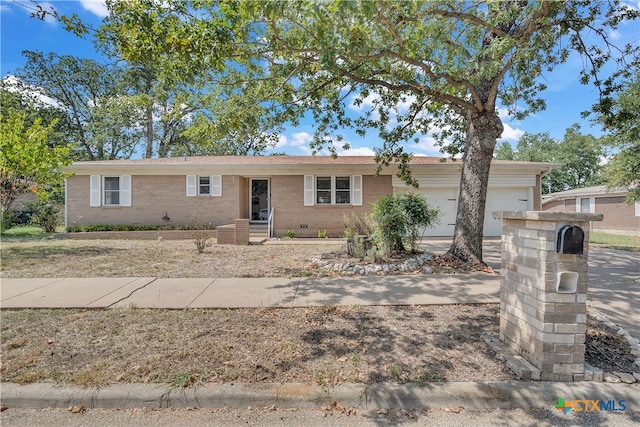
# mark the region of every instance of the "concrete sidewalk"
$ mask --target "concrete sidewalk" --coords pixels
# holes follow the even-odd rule
[[[413,305],[473,303],[499,303],[500,276],[496,274],[477,273],[461,275],[379,276],[363,277],[315,278],[86,278],[5,278],[1,280],[1,308],[6,309],[37,308],[105,308],[133,306],[140,308],[169,308],[173,309],[196,308],[291,307],[333,305]]]

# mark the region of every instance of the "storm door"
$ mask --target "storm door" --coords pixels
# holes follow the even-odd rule
[[[250,193],[250,219],[253,221],[267,221],[269,214],[269,198],[270,192],[269,183],[269,179],[262,179],[252,178],[250,185],[251,186]]]

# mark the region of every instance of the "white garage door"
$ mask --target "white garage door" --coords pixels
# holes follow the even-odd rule
[[[426,197],[427,202],[429,206],[438,208],[441,212],[440,223],[433,228],[429,228],[425,230],[424,236],[434,237],[447,236],[453,236],[456,218],[458,192],[457,188],[435,188],[421,191]]]
[[[532,201],[529,202],[529,190],[527,187],[513,188],[499,188],[493,187],[488,189],[484,226],[484,235],[488,237],[500,236],[502,227],[501,220],[493,219],[492,212],[499,211],[526,210],[532,206]],[[427,202],[430,206],[439,208],[441,212],[440,223],[433,228],[425,230],[424,236],[429,237],[448,237],[453,236],[456,220],[458,188],[433,188],[420,191],[427,197]]]
[[[501,236],[502,223],[500,219],[494,219],[492,213],[498,211],[514,211],[531,209],[533,205],[533,200],[529,201],[529,188],[494,188],[488,188],[485,214],[484,231],[485,236]]]

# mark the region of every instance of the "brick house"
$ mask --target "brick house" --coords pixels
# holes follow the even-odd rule
[[[326,230],[330,236],[342,235],[344,228],[344,215],[368,213],[372,202],[395,191],[414,191],[395,176],[396,167],[392,165],[383,169],[377,176],[373,157],[344,156],[336,158],[316,156],[256,156],[252,157],[220,156],[77,162],[66,168],[72,175],[66,182],[65,226],[98,224],[183,225],[208,223],[215,226],[233,223],[234,219],[248,219],[254,222],[266,222],[272,212],[274,236],[281,236],[293,229],[299,237],[316,237],[319,230]],[[541,201],[540,182],[542,176],[555,166],[545,163],[493,161],[489,182],[485,224],[485,236],[500,236],[501,222],[491,217],[491,212],[505,210],[539,210]],[[417,191],[426,194],[428,203],[442,210],[440,224],[425,233],[430,236],[452,236],[455,222],[461,162],[427,157],[415,157],[411,164],[412,173],[421,185]]]
[[[619,189],[610,189],[605,186],[594,186],[544,195],[541,208],[546,211],[565,212],[575,212],[603,214],[603,221],[593,222],[592,227],[595,231],[607,232],[623,234],[640,235],[640,203],[630,204],[624,202],[628,191]]]

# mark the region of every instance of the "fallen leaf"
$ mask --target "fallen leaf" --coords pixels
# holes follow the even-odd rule
[[[50,339],[48,339],[47,341],[47,345],[48,344],[50,345],[54,343],[54,341]]]
[[[0,408],[0,412],[2,412],[8,409],[9,408],[5,405],[1,405]]]
[[[464,407],[458,406],[460,407],[457,407],[445,408],[445,411],[449,412],[458,413],[459,413],[464,410]]]
[[[235,367],[235,362],[231,361],[225,361],[224,360],[223,365],[233,367]]]
[[[79,405],[75,406],[72,406],[67,409],[69,412],[74,413],[83,413],[86,409],[84,405]]]

